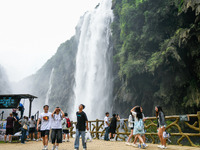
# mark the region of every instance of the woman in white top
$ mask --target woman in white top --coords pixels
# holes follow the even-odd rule
[[[128,126],[131,130],[131,134],[130,134],[128,139],[126,143],[124,144],[131,145],[131,143],[129,143],[131,138],[133,137],[134,121],[134,119],[131,111],[129,117],[128,122]]]
[[[62,108],[56,107],[53,113],[52,114],[52,118],[51,127],[52,131],[51,134],[51,138],[53,146],[52,150],[58,150],[59,143],[62,143],[62,119],[64,116],[64,112],[60,109]]]

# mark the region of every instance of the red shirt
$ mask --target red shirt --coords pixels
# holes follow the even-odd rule
[[[13,126],[15,119],[12,117],[8,117],[7,120],[6,128],[13,128]]]

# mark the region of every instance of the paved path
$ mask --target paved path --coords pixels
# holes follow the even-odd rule
[[[138,148],[135,148],[131,146],[127,146],[123,143],[125,142],[106,142],[102,140],[93,140],[93,141],[88,143],[88,149],[86,150],[138,150]],[[1,143],[0,146],[0,150],[42,150],[43,147],[41,142],[30,141],[25,144],[17,143]],[[200,150],[200,146],[199,148],[183,146],[178,146],[168,145],[168,150]],[[74,139],[69,139],[72,141],[64,143],[63,143],[60,145],[59,150],[74,150],[73,145]],[[150,150],[162,150],[158,148],[157,149],[157,145],[152,144],[148,144],[150,145],[145,149]],[[49,150],[51,150],[52,146],[50,142],[49,146]],[[82,147],[79,149],[82,150]]]

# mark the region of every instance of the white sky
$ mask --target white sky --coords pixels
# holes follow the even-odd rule
[[[0,0],[0,63],[6,70],[9,77],[10,81],[18,81],[34,73],[53,55],[54,55],[59,45],[69,39],[74,35],[76,26],[80,17],[87,11],[93,9],[101,0]]]

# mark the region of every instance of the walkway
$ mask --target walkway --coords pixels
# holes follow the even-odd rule
[[[88,149],[86,150],[138,150],[138,148],[135,148],[131,146],[127,146],[123,143],[125,142],[105,142],[102,140],[93,140],[93,141],[88,143]],[[42,142],[35,142],[30,141],[25,144],[17,143],[0,143],[0,150],[42,150]],[[168,150],[199,150],[200,148],[191,147],[181,146],[170,146],[172,145],[168,146]],[[69,139],[71,140],[68,144],[67,142],[60,145],[59,150],[74,150],[73,145],[74,139]],[[157,149],[157,145],[149,144],[149,147],[145,148],[148,150],[162,150],[158,148]],[[49,144],[49,150],[51,150],[52,146],[53,145]],[[82,147],[79,149],[82,150]]]

